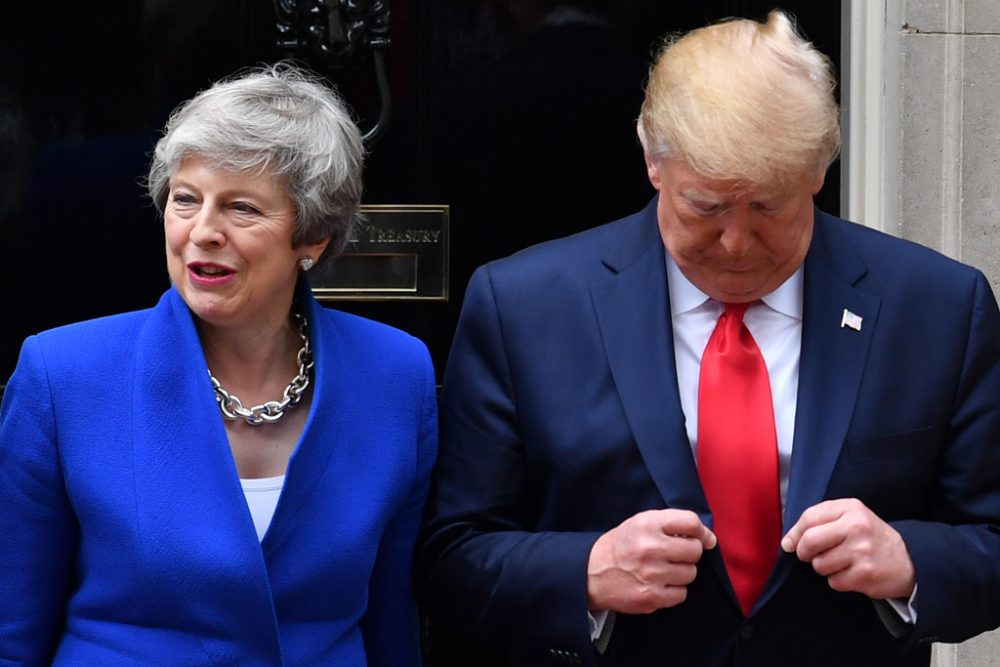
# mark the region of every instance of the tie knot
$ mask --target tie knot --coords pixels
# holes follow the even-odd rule
[[[724,314],[728,315],[742,322],[746,311],[751,304],[748,302],[744,303],[723,303],[724,309]]]

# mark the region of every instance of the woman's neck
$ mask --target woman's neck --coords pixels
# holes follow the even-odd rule
[[[285,387],[298,371],[297,351],[303,346],[300,338],[289,317],[283,321],[258,327],[222,328],[202,323],[198,328],[207,364],[213,376],[231,393],[237,394],[246,406],[273,400],[279,400]]]

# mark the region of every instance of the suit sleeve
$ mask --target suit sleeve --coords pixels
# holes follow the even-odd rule
[[[390,519],[380,544],[370,581],[367,612],[361,622],[368,665],[372,667],[392,667],[420,664],[419,623],[412,577],[415,545],[429,489],[432,470],[436,459],[438,438],[437,408],[434,372],[426,349],[421,344],[423,385],[414,392],[419,394],[419,417],[415,461],[411,485],[399,511]]]
[[[900,521],[892,523],[904,539],[914,564],[918,586],[916,605],[918,617],[910,640],[921,643],[960,641],[1000,625],[1000,507],[1000,315],[986,279],[977,272],[965,354],[945,442],[936,469],[935,496],[928,521]]]
[[[419,565],[425,599],[432,618],[462,632],[470,631],[477,641],[508,647],[517,653],[543,659],[556,655],[576,654],[583,664],[594,664],[587,617],[586,569],[591,548],[599,534],[536,531],[529,474],[529,451],[523,435],[504,333],[488,265],[478,270],[471,279],[447,367],[441,403],[442,434],[441,453],[430,502]]]
[[[58,450],[57,427],[47,374],[37,340],[30,337],[24,344],[17,367],[6,388],[0,410],[0,573],[0,665],[49,665],[64,627],[65,607],[72,583],[72,572],[78,528],[67,497]]]

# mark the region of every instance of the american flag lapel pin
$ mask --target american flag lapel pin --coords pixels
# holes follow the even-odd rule
[[[863,318],[846,308],[845,308],[842,315],[841,328],[847,327],[856,331],[860,331],[861,329]]]

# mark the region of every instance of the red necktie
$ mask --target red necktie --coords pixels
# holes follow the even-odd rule
[[[698,431],[697,454],[699,475],[714,519],[714,528],[730,579],[745,615],[749,614],[776,560],[781,528],[777,445],[771,392],[766,366],[757,344],[743,322],[743,316],[749,304],[727,304],[708,342],[701,361],[698,402]]]

